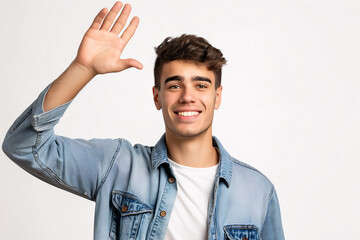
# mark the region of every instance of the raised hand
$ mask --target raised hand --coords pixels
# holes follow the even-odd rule
[[[44,111],[48,111],[69,101],[75,97],[79,92],[95,75],[100,74],[114,72],[118,72],[131,67],[142,69],[142,64],[138,61],[134,59],[121,59],[120,57],[124,48],[135,32],[139,22],[138,16],[133,18],[127,28],[123,31],[131,10],[131,6],[127,4],[124,6],[119,17],[115,20],[123,5],[121,2],[116,2],[109,12],[105,8],[101,10],[84,36],[79,48],[78,53],[75,59],[70,65],[51,85],[45,97],[43,104]],[[121,36],[118,35],[122,32]]]
[[[93,75],[114,72],[119,72],[128,68],[133,67],[140,69],[143,67],[141,63],[134,59],[121,59],[120,57],[124,48],[135,32],[139,22],[139,17],[134,17],[126,29],[122,32],[130,14],[131,10],[131,6],[129,4],[125,4],[119,17],[115,20],[116,17],[123,5],[121,2],[116,2],[109,12],[106,8],[102,9],[98,14],[90,27],[84,36],[79,48],[76,58],[74,62],[87,68]],[[122,31],[121,37],[118,36]]]

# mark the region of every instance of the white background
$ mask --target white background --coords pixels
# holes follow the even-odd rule
[[[360,214],[359,165],[360,155],[360,56],[360,1],[322,0],[257,0],[197,1],[193,0],[171,1],[133,0],[133,14],[140,16],[141,21],[138,30],[122,56],[136,58],[145,65],[142,71],[132,69],[121,73],[98,76],[79,94],[56,128],[56,134],[81,138],[125,138],[134,143],[155,144],[164,131],[161,113],[153,106],[151,89],[153,82],[152,70],[155,57],[154,48],[166,37],[190,32],[204,37],[221,50],[229,62],[223,69],[223,103],[215,115],[214,133],[233,156],[259,169],[272,180],[278,192],[286,238],[291,240],[310,239],[360,239],[359,218]],[[1,100],[0,139],[1,143],[12,122],[38,95],[42,89],[61,74],[74,58],[81,39],[97,12],[103,7],[111,7],[114,1],[76,0],[56,1],[42,0],[22,1],[0,0],[0,46]],[[57,189],[36,179],[15,165],[1,151],[0,159],[0,239],[37,239],[92,239],[94,203]]]

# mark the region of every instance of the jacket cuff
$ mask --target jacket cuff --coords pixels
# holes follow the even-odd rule
[[[73,100],[71,100],[61,105],[46,112],[44,111],[43,106],[44,100],[47,93],[52,83],[51,83],[42,91],[35,102],[34,102],[32,110],[33,116],[32,114],[31,124],[36,131],[38,132],[47,130],[54,127],[59,121],[59,120],[63,115],[70,104]]]

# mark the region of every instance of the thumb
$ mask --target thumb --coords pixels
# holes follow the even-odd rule
[[[120,71],[133,67],[134,67],[141,70],[143,67],[142,63],[141,63],[138,61],[134,59],[119,59],[118,64],[117,63],[118,69],[116,70]]]

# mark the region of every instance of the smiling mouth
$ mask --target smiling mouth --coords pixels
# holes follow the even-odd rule
[[[184,117],[190,116],[194,116],[200,114],[200,112],[196,111],[188,111],[186,112],[175,112],[177,115],[182,116],[186,116]]]

